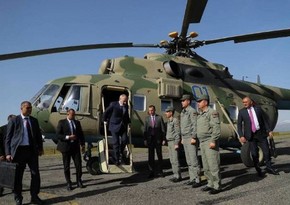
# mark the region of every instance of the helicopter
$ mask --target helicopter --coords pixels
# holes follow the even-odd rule
[[[88,75],[70,76],[49,81],[31,100],[33,107],[32,115],[37,118],[46,138],[54,139],[56,126],[59,120],[65,118],[67,108],[72,108],[76,110],[77,119],[80,120],[85,134],[88,149],[92,148],[92,143],[98,143],[106,134],[106,128],[102,121],[102,116],[109,103],[117,100],[120,94],[128,94],[130,107],[132,144],[136,146],[143,146],[143,127],[148,105],[154,104],[158,113],[163,113],[167,106],[175,106],[177,115],[181,112],[180,97],[184,94],[191,94],[195,97],[207,93],[210,97],[210,105],[220,113],[222,136],[220,142],[221,148],[243,148],[239,141],[236,126],[238,111],[242,106],[241,99],[249,94],[263,109],[272,128],[276,125],[278,117],[278,109],[290,109],[290,90],[241,80],[234,79],[228,68],[221,64],[211,62],[202,57],[195,52],[197,48],[207,45],[231,41],[238,43],[290,36],[290,29],[285,29],[207,40],[195,40],[198,34],[194,32],[188,33],[190,23],[199,23],[207,4],[207,0],[187,0],[187,3],[183,20],[181,32],[173,32],[168,35],[172,38],[168,41],[162,41],[158,44],[110,43],[62,47],[5,54],[0,55],[0,61],[56,53],[84,50],[110,48],[133,48],[137,47],[148,48],[160,48],[165,49],[165,53],[147,53],[144,58],[127,56],[104,60],[100,65],[98,74]],[[245,165],[251,166],[251,160],[248,149],[242,149],[241,156]],[[196,107],[194,100],[191,106]],[[93,160],[89,160],[91,165]]]

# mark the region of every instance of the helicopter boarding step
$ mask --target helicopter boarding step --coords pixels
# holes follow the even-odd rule
[[[124,162],[123,160],[119,166],[118,164],[118,166],[111,162],[109,155],[110,149],[108,149],[108,153],[106,153],[106,144],[105,139],[98,141],[99,158],[100,162],[100,171],[103,173],[130,173],[134,172],[133,166],[132,155],[131,149],[132,145],[127,145],[125,149],[125,154],[127,155],[124,160]]]

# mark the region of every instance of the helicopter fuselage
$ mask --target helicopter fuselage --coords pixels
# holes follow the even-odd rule
[[[118,100],[120,94],[124,93],[128,95],[129,99],[131,122],[131,129],[132,143],[136,146],[143,146],[143,130],[144,120],[147,114],[147,107],[152,104],[155,105],[157,112],[162,115],[168,105],[173,106],[176,110],[175,116],[180,115],[181,107],[180,98],[182,94],[191,94],[195,97],[207,93],[210,97],[210,106],[219,112],[222,132],[220,142],[220,147],[240,147],[236,130],[236,126],[238,111],[243,107],[242,98],[249,95],[255,102],[260,105],[265,112],[269,123],[273,130],[278,120],[278,109],[290,109],[290,90],[233,79],[227,68],[223,65],[211,63],[200,57],[192,58],[180,57],[163,54],[147,54],[144,59],[132,57],[122,57],[103,61],[99,70],[99,74],[93,75],[84,75],[61,78],[51,81],[40,90],[31,101],[33,104],[33,114],[38,120],[45,136],[49,138],[55,138],[55,132],[58,121],[66,117],[66,109],[71,108],[76,109],[76,117],[81,123],[87,142],[95,142],[104,137],[104,127],[102,119],[103,112],[110,102]],[[192,107],[197,108],[196,101],[192,100]]]

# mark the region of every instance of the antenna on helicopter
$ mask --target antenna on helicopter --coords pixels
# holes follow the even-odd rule
[[[257,84],[261,84],[260,75],[258,73],[257,78]]]

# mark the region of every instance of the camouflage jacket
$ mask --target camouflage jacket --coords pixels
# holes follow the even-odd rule
[[[220,137],[221,132],[220,125],[219,115],[218,112],[209,107],[208,106],[207,110],[199,112],[197,118],[197,136],[200,142],[208,141],[209,139],[212,143],[213,142],[217,141]]]

